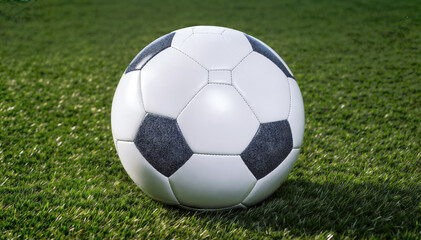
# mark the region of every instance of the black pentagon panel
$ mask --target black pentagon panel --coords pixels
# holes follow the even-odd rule
[[[141,51],[138,54],[132,61],[127,68],[125,72],[126,73],[136,70],[141,70],[147,62],[151,59],[157,54],[167,48],[171,46],[172,40],[175,34],[176,33],[170,33],[168,34],[163,36],[154,41],[147,46]]]
[[[291,151],[293,147],[292,135],[290,126],[287,120],[273,122],[261,124],[255,136],[247,148],[241,153],[241,157],[249,169],[257,179],[263,178],[281,164]]]
[[[257,52],[261,54],[266,57],[279,67],[280,69],[287,77],[291,78],[295,79],[294,78],[290,73],[286,67],[280,59],[268,48],[256,39],[246,34],[245,35],[247,38],[252,47],[253,51]]]
[[[135,137],[134,142],[137,148],[149,163],[159,172],[168,177],[172,175],[176,171],[194,154],[187,144],[175,119],[151,114],[147,114],[140,127]]]

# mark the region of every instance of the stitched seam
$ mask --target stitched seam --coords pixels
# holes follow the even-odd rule
[[[226,32],[226,29],[225,29],[221,32],[220,36],[221,34],[222,40],[226,43],[230,43],[226,41],[228,40],[224,37],[224,33]]]
[[[260,124],[261,122],[257,116],[257,115],[250,105],[246,100],[244,97],[234,85],[232,85],[233,87],[241,97],[246,104],[247,104],[249,108],[252,112],[255,117]]]
[[[186,41],[188,39],[194,34],[193,31],[192,32],[189,36],[184,39],[180,45],[180,47],[183,46],[183,45]]]
[[[168,119],[172,120],[176,120],[176,118],[166,115],[165,115],[161,113],[156,113],[150,112],[145,110],[146,114],[144,118],[146,118],[146,115],[153,115]]]
[[[185,53],[181,50],[173,46],[170,47],[178,51],[188,57],[199,65],[206,70],[209,71],[208,69],[198,62],[198,61],[187,54]]]
[[[289,119],[291,113],[292,105],[292,96],[291,85],[289,79],[289,77],[287,77],[287,80],[289,88],[290,92],[289,90],[290,98],[289,111],[287,119]]]
[[[139,85],[140,95],[142,103],[142,106],[145,112],[146,112],[144,101],[144,99],[142,89],[141,82],[142,84],[141,77],[141,72],[139,72],[139,78],[138,76]],[[140,122],[143,122],[143,118],[142,121]],[[146,114],[145,115],[146,117]]]
[[[286,76],[295,80],[294,76],[293,76],[292,72],[288,67],[284,60],[272,49],[276,57],[278,57],[280,61],[284,67],[286,71],[289,75],[290,76]]]
[[[177,119],[175,119],[177,129],[181,137],[184,141],[184,142],[187,146],[191,153],[190,157],[189,158],[194,154],[193,150],[192,150],[187,141],[187,140],[183,134],[183,133],[178,123]],[[180,168],[185,165],[188,160],[187,160],[178,168]]]
[[[233,86],[231,84],[219,82],[210,82],[207,84],[214,85],[222,85]]]
[[[173,186],[173,184],[170,177],[172,177],[170,176],[174,175],[175,171],[174,173],[169,176],[169,177],[166,177],[170,186],[170,187],[172,194],[177,201],[178,204],[181,204],[175,193]],[[180,166],[179,170],[181,168]]]
[[[179,117],[182,113],[193,100],[208,84],[204,84],[204,86],[199,89],[199,90],[189,101],[183,108],[177,116],[176,118],[177,122]]]
[[[142,125],[144,120],[145,120],[146,116],[149,115],[148,111],[147,113],[145,109],[144,112],[145,110],[145,114],[142,119],[140,125]],[[138,127],[137,132],[139,128],[140,127]]]
[[[255,179],[256,180],[253,185],[250,189],[246,194],[244,194],[243,198],[240,204],[242,204],[242,203],[250,194],[256,185],[259,179],[257,179],[255,175],[252,172],[245,162],[243,158],[241,158],[243,165],[250,171]],[[259,128],[260,130],[260,125]],[[241,157],[241,155],[239,156]],[[257,131],[256,132],[257,134]]]
[[[253,175],[255,174],[252,174],[253,176],[256,180],[253,185],[251,189],[249,190],[247,194],[245,194],[245,196],[240,204],[244,206],[246,205],[243,205],[243,201],[247,199],[247,198],[253,190],[257,183],[260,179],[258,179]],[[245,165],[247,166],[246,163]]]
[[[135,141],[128,140],[124,140],[116,139],[117,144],[119,142],[135,143],[133,142]]]
[[[254,50],[253,50],[246,55],[246,56],[241,59],[239,63],[235,65],[232,69],[232,71],[244,61],[250,54],[254,52]]]
[[[219,154],[203,153],[197,153],[193,152],[193,154],[200,155],[216,156],[222,156],[233,157],[237,157],[235,156],[242,157],[238,154]]]
[[[215,70],[209,70],[208,73],[208,84],[217,84],[232,85],[232,71],[230,70],[221,69],[217,69]],[[219,72],[217,71],[222,72],[229,72],[230,74],[230,79],[229,83],[221,82],[210,82],[210,72]]]

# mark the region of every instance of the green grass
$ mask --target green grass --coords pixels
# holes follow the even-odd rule
[[[25,3],[2,1],[0,8],[0,238],[130,238],[186,239],[211,238],[258,239],[262,238],[359,239],[421,238],[421,1],[368,0],[362,1],[226,1],[158,1],[39,1]],[[138,189],[123,169],[113,145],[110,126],[110,110],[113,95],[121,75],[134,56],[148,43],[167,32],[191,25],[220,25],[240,30],[255,36],[272,46],[286,61],[295,75],[303,94],[306,116],[305,140],[299,160],[289,178],[274,195],[260,204],[247,210],[210,213],[195,212],[164,205],[149,198]]]

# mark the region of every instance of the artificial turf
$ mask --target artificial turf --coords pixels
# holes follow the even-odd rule
[[[366,1],[303,1],[135,1],[66,1],[41,0],[28,2],[2,1],[0,7],[0,238],[155,238],[162,239],[235,238],[360,239],[421,238],[421,228],[421,1],[370,0]],[[301,89],[305,103],[306,125],[304,144],[296,166],[287,180],[274,195],[260,204],[247,210],[208,213],[190,211],[164,205],[151,199],[141,192],[128,176],[120,163],[113,144],[110,126],[110,110],[113,95],[121,75],[135,55],[151,41],[168,32],[191,25],[218,25],[237,29],[259,38],[275,49],[285,60],[294,74]]]

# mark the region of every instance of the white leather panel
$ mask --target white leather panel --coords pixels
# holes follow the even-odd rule
[[[254,115],[244,100],[233,87],[228,85],[210,84],[203,89],[198,94],[181,113],[177,120],[184,136],[189,146],[195,153],[228,154],[240,154],[248,145],[259,127],[259,123]]]
[[[242,203],[248,206],[253,205],[263,200],[269,196],[286,180],[296,161],[298,159],[299,149],[292,149],[292,150],[285,160],[276,168],[273,171],[263,178],[258,180],[254,187],[248,196],[244,199]]]
[[[277,66],[264,56],[258,53],[254,52],[248,56],[233,70],[232,75],[233,86],[235,86],[248,103],[257,116],[261,123],[283,120],[287,119],[290,107],[290,91],[287,77],[285,75]]]
[[[190,28],[185,28],[175,31],[176,34],[174,36],[172,40],[171,46],[178,48],[179,48],[182,46],[186,39],[190,37],[193,33],[193,28],[189,27]]]
[[[164,176],[152,167],[144,158],[141,154],[136,147],[133,142],[127,142],[117,141],[117,147],[119,156],[124,168],[131,178],[143,191],[154,199],[159,200],[168,204],[179,204],[173,193],[167,177]]]
[[[195,34],[198,33],[203,33],[208,34],[206,33],[215,34],[220,34],[222,33],[227,29],[223,27],[213,26],[194,26],[196,27],[192,27]]]
[[[297,82],[293,79],[289,78],[290,89],[291,95],[291,108],[288,119],[291,128],[293,139],[293,148],[301,147],[304,135],[305,121],[304,105],[302,96],[299,88]]]
[[[293,74],[287,65],[284,61],[279,55],[279,54],[270,47],[267,44],[260,40],[252,36],[250,36],[256,39],[258,41],[265,46],[280,59],[283,64],[284,65],[291,75],[291,76],[295,76]]]
[[[207,82],[212,83],[229,84],[230,86],[231,82],[231,71],[227,70],[210,70],[209,73],[209,81]]]
[[[120,140],[133,141],[140,125],[145,115],[145,111],[143,106],[139,79],[140,73],[139,71],[133,71],[123,75],[117,87],[113,100],[111,114],[111,121],[113,138],[116,140]]]
[[[243,55],[243,58],[253,51],[252,47],[248,40],[245,36],[244,33],[236,30],[230,29],[228,29],[222,33],[222,35],[225,41],[231,46],[236,46],[236,48],[232,50],[234,50],[239,51],[239,55]],[[238,64],[239,62],[235,63]]]
[[[208,72],[197,63],[179,51],[173,48],[167,48],[150,60],[141,71],[141,83],[144,105],[147,112],[169,117],[176,118],[186,105],[201,88],[207,84],[208,76]]]
[[[195,33],[185,40],[184,44],[179,49],[203,65],[206,69],[225,69],[230,70],[240,62],[247,54],[251,52],[251,45],[245,42],[248,41],[245,36],[237,33],[230,33],[235,31],[227,28],[222,34],[203,34]],[[195,32],[200,30],[204,27],[194,27]],[[228,39],[224,39],[226,35]]]
[[[247,195],[253,187],[256,181],[255,177],[252,174],[239,156],[226,156],[204,155],[194,154],[182,167],[169,178],[172,188],[177,198],[182,205],[199,208],[217,208],[230,207],[239,204]]]

